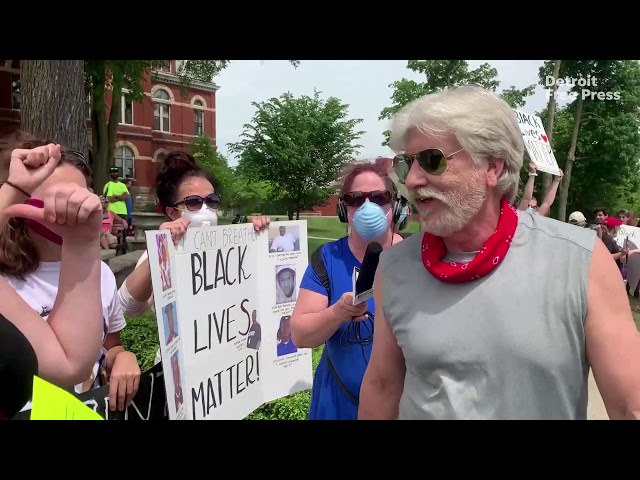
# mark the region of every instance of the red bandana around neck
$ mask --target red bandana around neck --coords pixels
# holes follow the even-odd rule
[[[446,246],[441,238],[426,232],[424,233],[422,243],[422,260],[425,267],[436,279],[446,283],[465,283],[477,280],[489,274],[502,262],[508,251],[515,234],[518,221],[518,216],[515,208],[503,198],[501,202],[501,213],[496,230],[487,240],[476,256],[469,263],[442,262],[447,252]]]

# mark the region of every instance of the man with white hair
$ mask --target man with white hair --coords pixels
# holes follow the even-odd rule
[[[377,271],[374,290],[376,307],[373,350],[360,393],[359,419],[587,419],[589,370],[591,366],[610,418],[640,418],[640,336],[635,327],[619,270],[594,232],[540,216],[516,211],[513,205],[523,158],[523,140],[513,111],[501,98],[479,87],[466,86],[428,95],[409,104],[394,117],[390,142],[396,152],[395,167],[418,207],[424,233],[410,237],[382,254]]]

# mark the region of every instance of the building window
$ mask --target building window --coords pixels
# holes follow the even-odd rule
[[[160,71],[170,73],[172,73],[171,68],[171,61],[165,61],[160,68]]]
[[[170,96],[164,89],[159,89],[153,94],[154,100],[154,124],[153,129],[165,132],[170,132]]]
[[[134,179],[135,177],[134,154],[133,150],[126,146],[121,146],[116,149],[115,154],[115,166],[119,169],[120,173],[120,178],[129,178]]]
[[[197,100],[193,102],[194,110],[194,125],[195,135],[199,136],[203,135],[204,131],[204,109],[203,111],[204,106],[202,101]]]
[[[122,94],[121,105],[121,117],[120,124],[133,125],[133,103],[131,98],[127,94],[128,92]]]
[[[20,75],[12,75],[12,109],[16,110],[20,110],[21,102]]]

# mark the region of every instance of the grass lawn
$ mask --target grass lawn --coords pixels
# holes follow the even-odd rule
[[[636,297],[629,297],[633,316],[634,320],[639,331],[640,331],[640,299],[634,298]]]

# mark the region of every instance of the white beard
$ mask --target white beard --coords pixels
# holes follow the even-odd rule
[[[442,192],[428,187],[418,188],[411,192],[412,197],[417,200],[423,197],[431,198],[445,205],[443,210],[442,205],[438,206],[441,210],[438,214],[434,214],[429,207],[421,206],[419,212],[422,229],[427,232],[439,237],[447,237],[463,229],[479,212],[487,196],[487,190],[478,171],[474,169],[461,183],[461,189]]]

